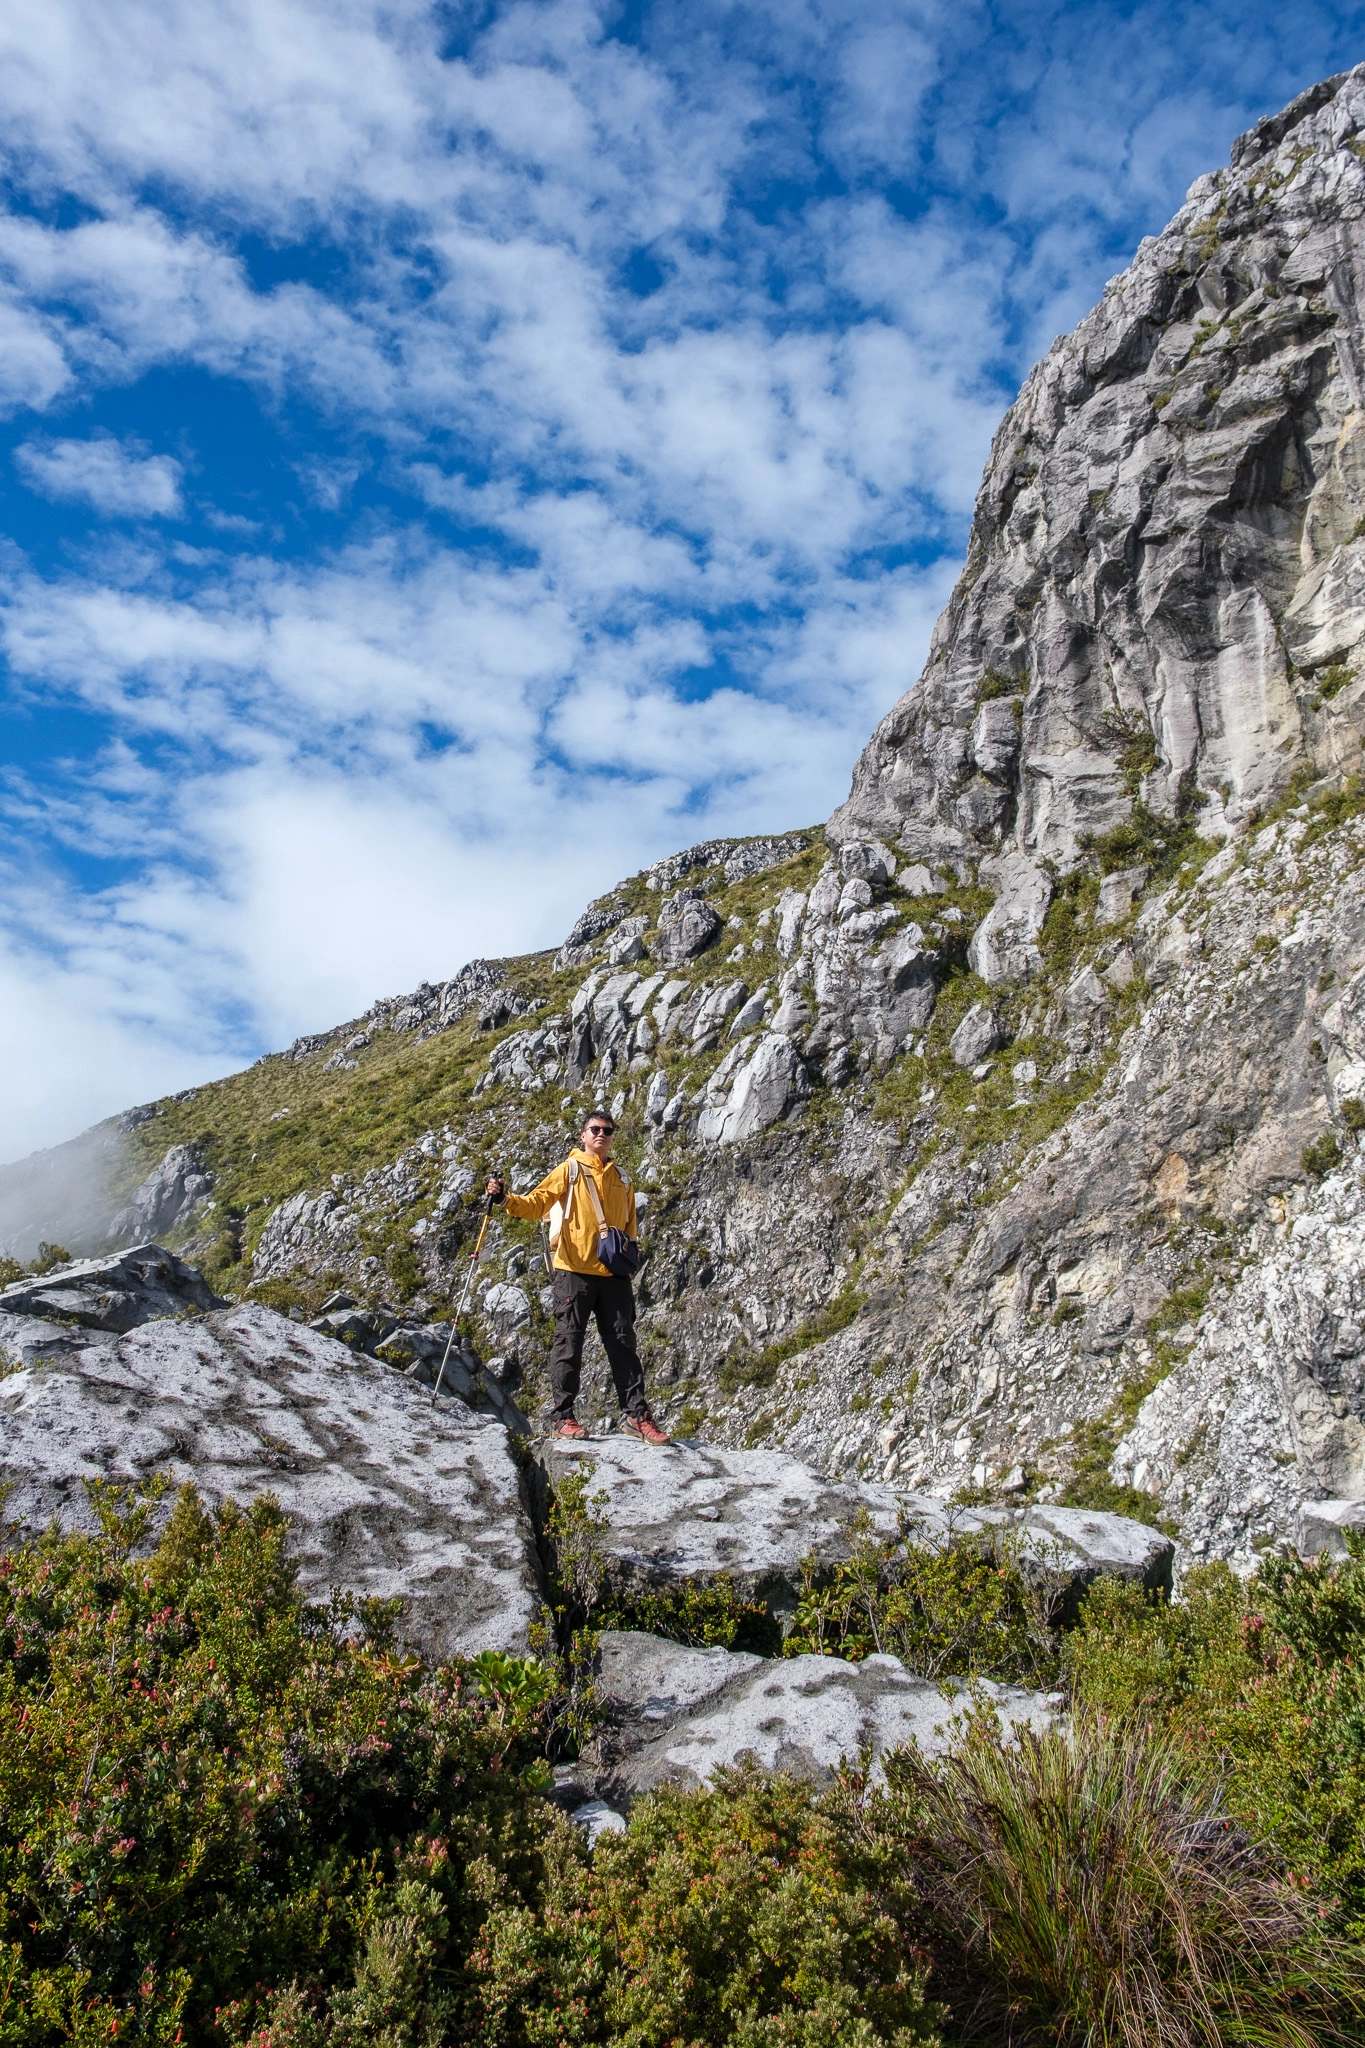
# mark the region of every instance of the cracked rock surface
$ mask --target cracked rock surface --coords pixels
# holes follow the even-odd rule
[[[663,1783],[691,1786],[707,1782],[717,1769],[751,1759],[766,1769],[787,1771],[818,1784],[831,1779],[841,1763],[870,1748],[875,1767],[884,1752],[913,1739],[930,1755],[949,1747],[952,1721],[974,1704],[968,1692],[911,1676],[896,1658],[877,1654],[857,1663],[811,1654],[776,1661],[718,1649],[690,1649],[649,1635],[604,1631],[600,1640],[598,1688],[607,1710],[607,1724],[571,1777],[580,1788],[621,1807]],[[1008,1727],[1045,1728],[1052,1716],[1052,1700],[1038,1692],[981,1681],[977,1689]]]
[[[0,1484],[10,1488],[6,1515],[34,1535],[53,1520],[66,1529],[96,1527],[83,1480],[136,1483],[157,1471],[194,1484],[208,1503],[272,1493],[291,1521],[290,1547],[308,1597],[325,1603],[333,1586],[362,1598],[405,1599],[400,1635],[428,1657],[523,1650],[539,1605],[536,1551],[505,1429],[449,1401],[435,1408],[425,1391],[331,1339],[254,1304],[183,1320],[145,1321],[122,1337],[86,1334],[78,1346],[70,1326],[51,1325],[47,1349],[35,1319],[0,1315],[0,1350],[29,1360],[0,1380]]]
[[[603,1495],[610,1528],[604,1540],[608,1584],[624,1596],[687,1581],[707,1583],[726,1575],[744,1599],[766,1600],[777,1614],[791,1613],[801,1592],[803,1559],[825,1570],[849,1558],[855,1524],[882,1540],[895,1538],[904,1522],[912,1540],[939,1545],[991,1531],[1026,1572],[1045,1571],[1073,1597],[1101,1573],[1157,1589],[1170,1586],[1174,1545],[1163,1533],[1118,1515],[1063,1508],[950,1508],[934,1496],[898,1493],[888,1486],[832,1481],[784,1451],[730,1449],[686,1443],[657,1450],[628,1435],[617,1435],[586,1442],[548,1438],[537,1449],[538,1467],[552,1487],[578,1472],[591,1473],[591,1492]]]

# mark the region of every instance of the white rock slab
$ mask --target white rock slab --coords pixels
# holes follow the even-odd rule
[[[606,1631],[601,1638],[599,1688],[611,1721],[598,1742],[597,1788],[615,1804],[624,1804],[666,1782],[687,1786],[705,1783],[721,1768],[751,1759],[765,1769],[787,1771],[816,1783],[828,1782],[843,1761],[870,1747],[876,1776],[884,1753],[913,1740],[928,1754],[942,1753],[955,1737],[954,1721],[974,1704],[966,1689],[952,1682],[945,1688],[913,1676],[892,1656],[873,1656],[859,1663],[814,1655],[768,1660],[717,1650],[691,1650],[656,1637]],[[977,1688],[1007,1726],[1045,1727],[1052,1718],[1056,1696],[982,1682]]]
[[[897,1528],[897,1501],[889,1489],[862,1489],[826,1480],[810,1466],[772,1449],[744,1451],[680,1442],[661,1452],[623,1434],[578,1443],[552,1439],[542,1445],[540,1463],[551,1484],[590,1463],[594,1469],[593,1490],[605,1492],[610,1530],[606,1545],[610,1580],[623,1593],[676,1584],[687,1579],[711,1581],[728,1574],[743,1597],[768,1600],[779,1613],[794,1608],[801,1582],[801,1560],[811,1551],[830,1565],[850,1554],[845,1529],[865,1503],[871,1508],[876,1532],[890,1537]],[[936,1526],[943,1518],[941,1503],[924,1503]]]
[[[1006,1532],[1022,1569],[1061,1573],[1070,1583],[1070,1599],[1102,1573],[1160,1588],[1170,1586],[1175,1545],[1162,1532],[1113,1514],[1066,1508],[953,1508],[933,1496],[897,1492],[886,1485],[830,1481],[810,1466],[779,1450],[742,1450],[685,1442],[658,1451],[623,1433],[577,1443],[550,1438],[539,1447],[538,1466],[550,1484],[590,1463],[594,1468],[593,1490],[605,1493],[610,1530],[605,1543],[610,1581],[622,1594],[728,1575],[744,1598],[767,1600],[776,1614],[790,1613],[800,1593],[802,1560],[810,1556],[829,1568],[850,1556],[849,1526],[863,1513],[873,1534],[892,1538],[905,1514],[916,1541],[947,1542],[991,1528]]]
[[[407,1604],[399,1635],[428,1658],[523,1648],[540,1603],[535,1547],[505,1429],[456,1403],[439,1405],[409,1380],[262,1306],[249,1304],[191,1319],[149,1322],[119,1338],[0,1315],[0,1354],[31,1361],[0,1380],[0,1483],[10,1488],[6,1515],[33,1532],[55,1519],[65,1529],[96,1526],[82,1481],[93,1477],[128,1483],[164,1470],[177,1485],[191,1479],[209,1503],[273,1493],[292,1522],[291,1548],[307,1595],[324,1601],[333,1585],[363,1597],[403,1597]],[[40,1332],[51,1331],[46,1357]]]

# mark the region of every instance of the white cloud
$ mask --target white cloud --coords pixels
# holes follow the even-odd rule
[[[33,441],[18,446],[13,459],[30,488],[52,499],[85,503],[103,516],[118,518],[178,517],[182,512],[180,463],[168,457],[147,455],[136,443],[120,442],[110,435],[98,435],[86,440]]]

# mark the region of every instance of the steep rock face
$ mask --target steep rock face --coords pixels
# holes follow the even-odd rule
[[[879,726],[858,764],[850,797],[830,822],[834,839],[877,833],[920,860],[978,859],[1002,845],[1069,862],[1079,833],[1103,831],[1126,817],[1134,788],[1159,812],[1197,796],[1205,830],[1239,824],[1278,793],[1301,757],[1325,772],[1358,762],[1362,682],[1331,693],[1333,668],[1355,663],[1365,634],[1365,415],[1362,411],[1365,167],[1356,145],[1365,110],[1365,69],[1307,92],[1282,116],[1239,141],[1231,169],[1200,178],[1166,232],[1147,241],[1092,314],[1039,362],[997,433],[977,505],[966,570],[936,631],[924,676]]]

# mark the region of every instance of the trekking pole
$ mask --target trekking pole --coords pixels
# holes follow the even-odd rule
[[[466,1305],[494,1206],[493,1196],[488,1196],[485,1201],[483,1218],[463,1290],[453,1320],[450,1334],[432,1395],[432,1405],[434,1405],[441,1386],[452,1346]]]

